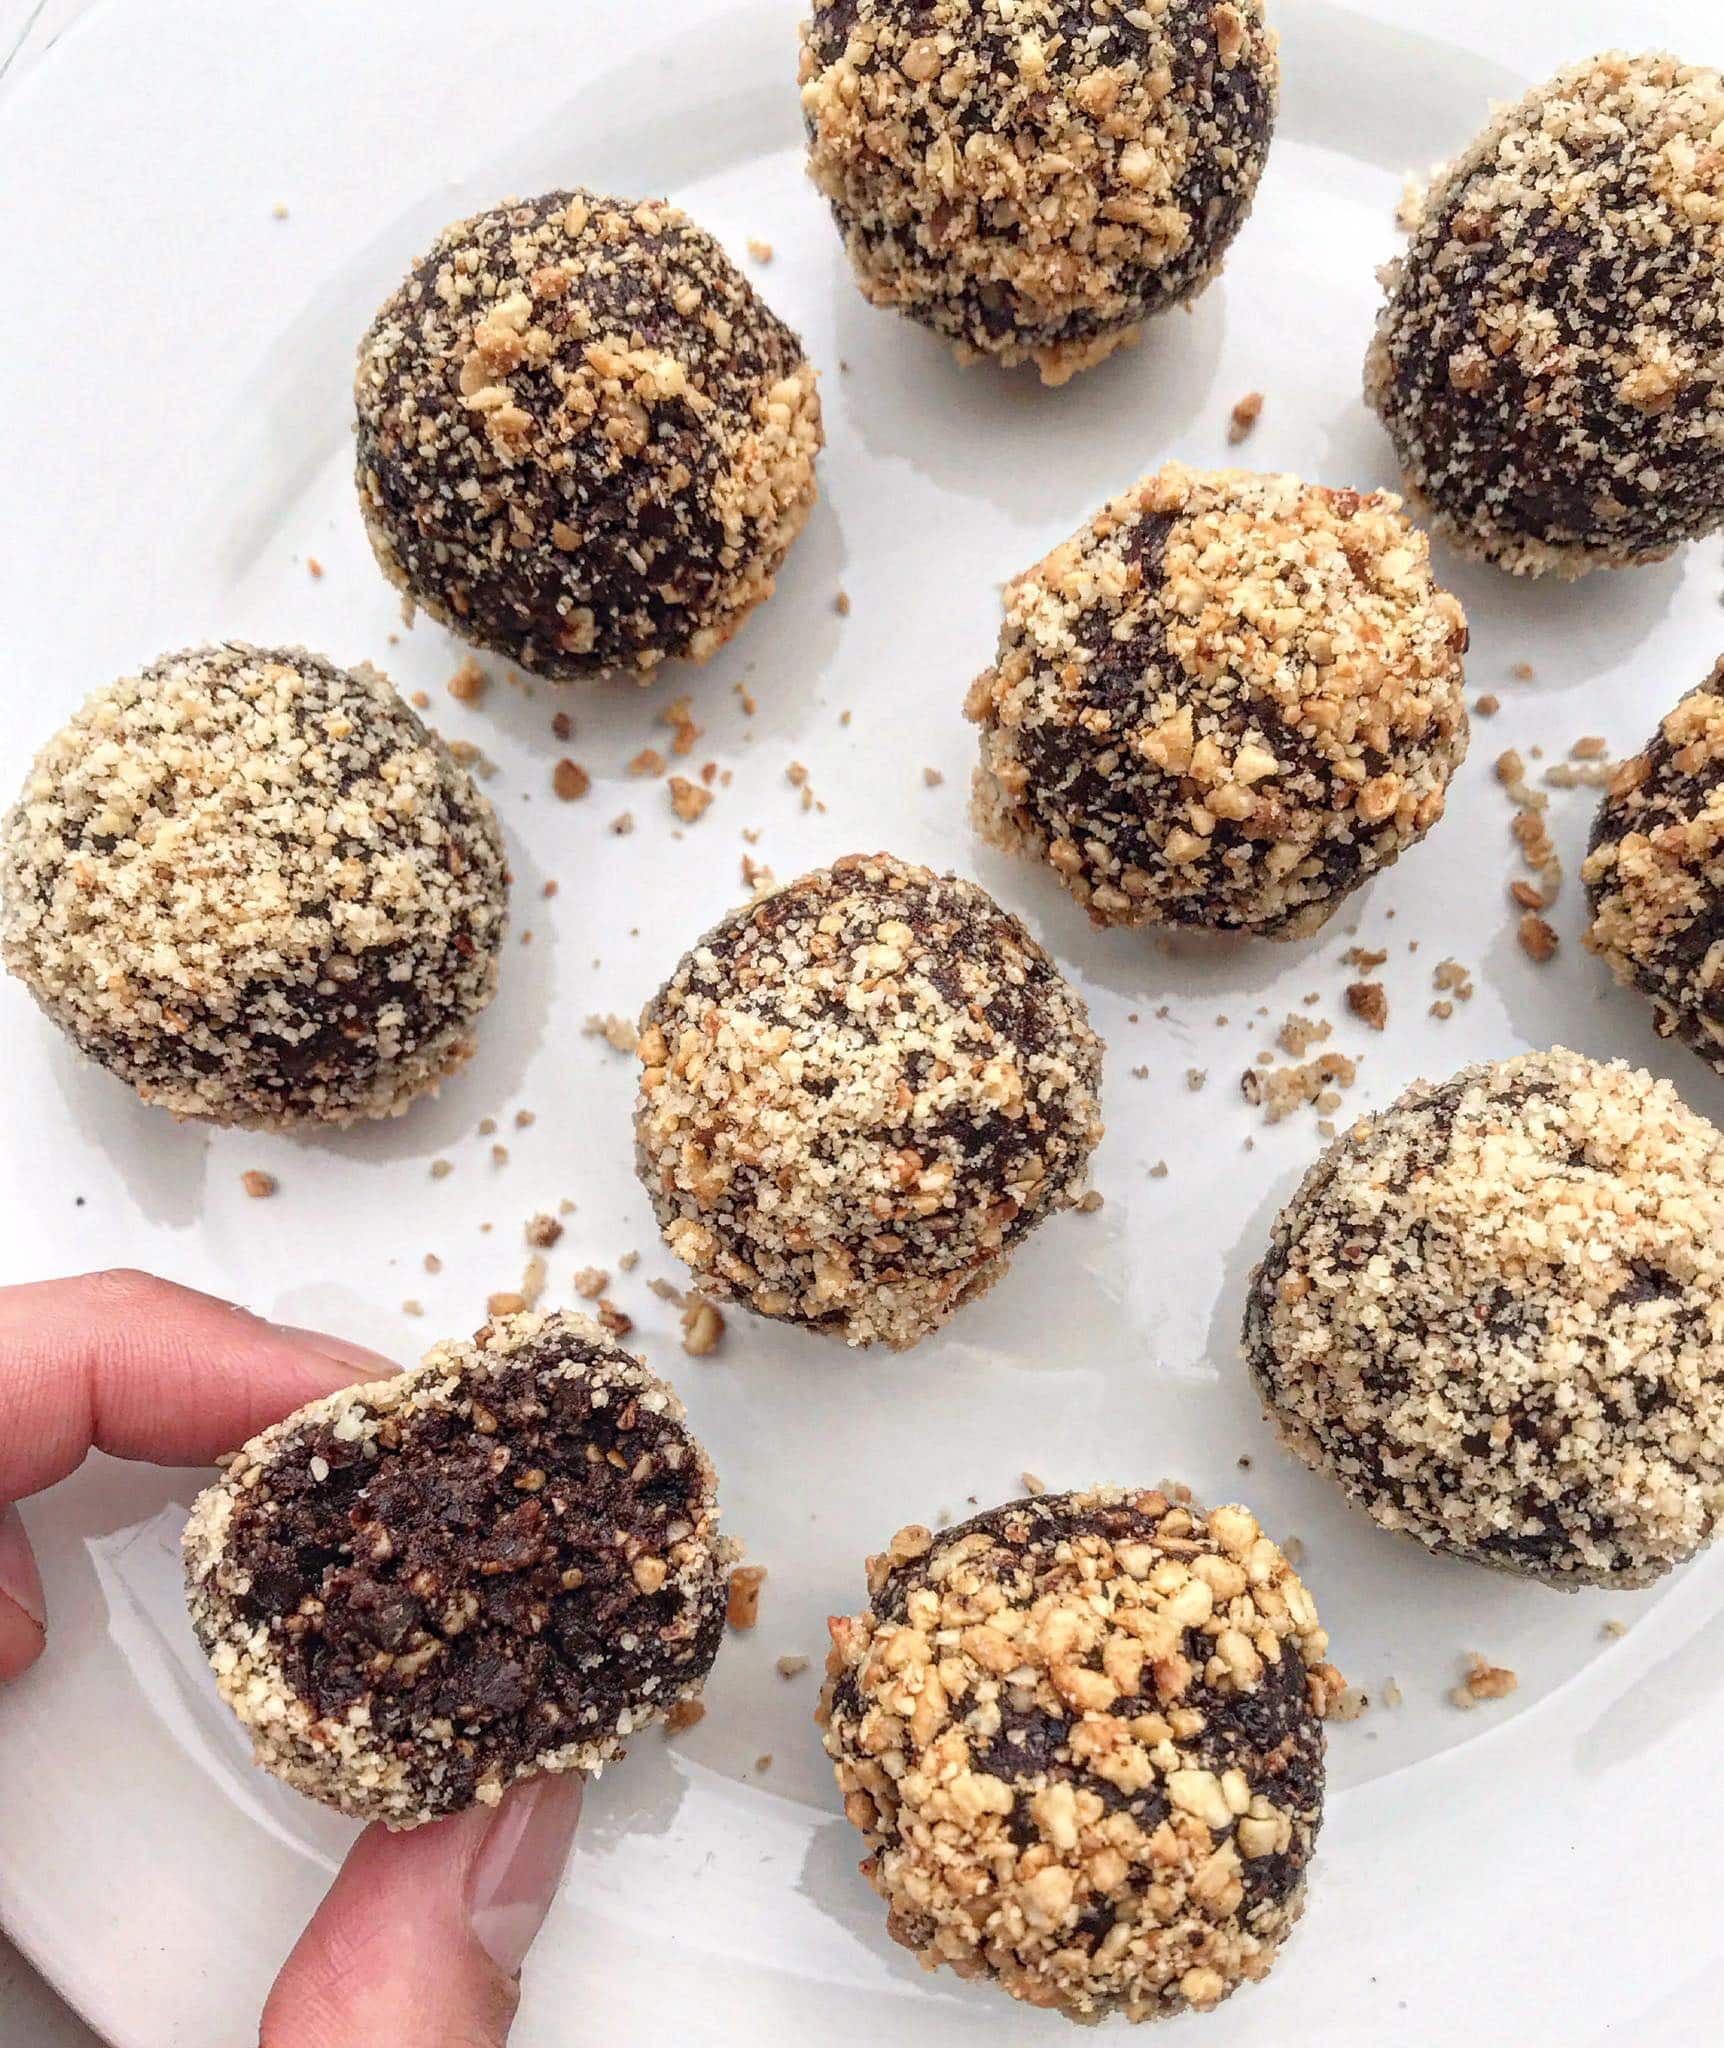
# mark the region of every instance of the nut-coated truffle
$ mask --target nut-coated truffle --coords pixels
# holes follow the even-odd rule
[[[1430,1548],[1555,1584],[1646,1584],[1708,1541],[1724,1502],[1724,1140],[1662,1081],[1558,1048],[1468,1069],[1443,1084],[1416,1083],[1388,1111],[1360,1122],[1322,1156],[1275,1224],[1268,1253],[1250,1283],[1245,1355],[1267,1409],[1293,1453],[1334,1480],[1384,1527],[1413,1535]]]
[[[251,1734],[257,1762],[297,1789],[353,1816],[403,1828],[500,1797],[513,1781],[540,1773],[595,1770],[622,1753],[625,1740],[698,1693],[722,1638],[729,1547],[718,1535],[714,1474],[672,1391],[582,1316],[526,1314],[489,1323],[472,1342],[444,1342],[399,1377],[345,1390],[303,1408],[249,1442],[196,1502],[184,1538],[189,1610],[223,1697]]]
[[[640,1170],[669,1248],[694,1270],[703,1289],[861,1344],[913,1345],[999,1277],[1012,1250],[1038,1221],[1080,1198],[1089,1154],[1101,1135],[1097,1098],[1101,1052],[1083,1003],[1031,935],[975,884],[883,856],[850,856],[733,912],[688,953],[645,1012],[639,1049],[644,1071],[635,1124]]]
[[[996,661],[972,686],[965,710],[983,728],[973,810],[979,832],[1005,849],[1047,862],[1098,925],[1170,924],[1293,939],[1318,929],[1347,894],[1421,838],[1443,814],[1447,784],[1468,743],[1462,660],[1468,632],[1460,604],[1432,581],[1426,539],[1401,516],[1398,499],[1236,471],[1203,473],[1172,464],[1127,491],[1009,587]]]
[[[251,1127],[347,1122],[398,1113],[472,1054],[475,1019],[494,994],[507,910],[504,852],[492,809],[445,747],[373,668],[344,669],[308,652],[225,643],[174,654],[95,693],[39,755],[0,835],[0,954],[81,1050],[174,1114]]]
[[[1639,989],[1651,1002],[1660,1033],[1683,1040],[1715,1069],[1724,1073],[1724,862],[1724,665],[1721,660],[1707,684],[1687,695],[1665,719],[1646,749],[1621,764],[1600,806],[1583,875],[1593,913],[1586,944],[1608,962],[1620,983]]]
[[[868,1564],[869,1610],[834,1620],[821,1715],[847,1817],[868,1839],[864,1872],[888,1905],[887,1932],[928,1964],[998,1984],[1015,1997],[1086,2021],[1117,2010],[1138,2021],[1216,2005],[1242,1982],[1263,1978],[1300,1911],[1324,1799],[1324,1715],[1342,1692],[1312,1600],[1282,1553],[1243,1507],[1204,1509],[1160,1492],[1104,1488],[1019,1501],[937,1534],[908,1527]]]
[[[1594,567],[1653,562],[1724,522],[1724,77],[1665,55],[1608,54],[1567,69],[1500,112],[1435,183],[1405,256],[1384,271],[1386,298],[1366,364],[1366,397],[1385,422],[1410,489],[1429,509],[1441,533],[1465,552],[1519,574],[1578,575]]]
[[[811,175],[830,205],[863,292],[876,305],[896,307],[953,342],[961,355],[1035,364],[1054,385],[1137,339],[1144,319],[1196,296],[1214,276],[1251,207],[1268,149],[1280,85],[1275,43],[1257,0],[1165,0],[1158,7],[1099,7],[1090,0],[817,0],[804,27],[800,71]]]
[[[821,418],[814,373],[796,336],[766,306],[712,238],[665,201],[633,204],[575,189],[503,205],[450,226],[379,313],[362,343],[356,380],[359,498],[378,562],[411,601],[463,638],[555,679],[618,669],[645,675],[669,656],[705,660],[774,589],[774,577],[813,503]]]

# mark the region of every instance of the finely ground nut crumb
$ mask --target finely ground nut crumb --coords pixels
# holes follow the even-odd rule
[[[1710,1539],[1724,1497],[1724,1139],[1662,1083],[1619,1063],[1602,1065],[1562,1048],[1468,1069],[1443,1085],[1416,1083],[1389,1111],[1361,1121],[1320,1159],[1280,1218],[1249,1293],[1245,1351],[1262,1397],[1293,1453],[1331,1476],[1381,1524],[1444,1551],[1555,1583],[1647,1583]]]
[[[830,204],[862,291],[873,304],[898,308],[952,342],[963,360],[986,354],[1007,365],[1035,361],[1045,382],[1055,385],[1138,339],[1142,320],[1196,296],[1215,275],[1254,198],[1275,117],[1279,79],[1275,41],[1255,0],[1162,0],[1155,7],[1073,8],[1067,0],[817,0],[802,33],[801,81],[811,177]]]
[[[1383,272],[1387,298],[1366,363],[1366,396],[1386,422],[1411,490],[1430,505],[1440,530],[1464,551],[1521,574],[1578,575],[1592,568],[1654,561],[1724,522],[1724,78],[1660,53],[1633,58],[1616,51],[1573,66],[1504,108],[1433,188],[1412,246]]]
[[[1706,684],[1682,699],[1644,750],[1619,766],[1599,811],[1582,874],[1593,913],[1585,944],[1608,962],[1619,982],[1639,989],[1652,1004],[1660,1033],[1684,1041],[1715,1069],[1724,1073],[1724,701],[1723,660]]]
[[[669,1248],[695,1271],[701,1290],[847,1339],[906,1348],[1000,1276],[1013,1248],[1040,1219],[1081,1199],[1089,1155],[1101,1134],[1097,1096],[1102,1052],[1083,1003],[1025,929],[974,884],[881,856],[851,856],[736,910],[687,955],[644,1013],[639,1047],[644,1073],[635,1117],[639,1166]]]
[[[993,843],[1047,862],[1098,925],[1175,924],[1290,938],[1314,932],[1349,891],[1422,837],[1442,815],[1448,779],[1467,749],[1462,663],[1468,632],[1459,602],[1432,582],[1426,540],[1400,516],[1398,500],[1237,471],[1201,473],[1172,464],[1113,502],[1009,588],[996,663],[973,683],[965,710],[983,728],[973,810],[978,830]]]
[[[1089,2020],[1115,2010],[1139,2021],[1217,2004],[1241,1982],[1262,1979],[1299,1914],[1323,1801],[1323,1712],[1343,1688],[1310,1597],[1282,1554],[1243,1507],[1204,1510],[1159,1492],[1102,1489],[1022,1500],[940,1533],[905,1528],[868,1566],[869,1610],[834,1620],[820,1715],[847,1817],[868,1839],[865,1873],[888,1906],[887,1931],[929,1965],[994,1982],[1025,2002]]]
[[[256,1128],[395,1115],[471,1056],[475,1021],[494,993],[506,920],[507,879],[501,837],[489,803],[382,675],[366,666],[347,671],[301,649],[268,651],[234,642],[176,653],[95,693],[38,756],[0,834],[0,955],[83,1052],[175,1114]]]
[[[776,572],[812,506],[822,421],[813,372],[795,335],[775,317],[713,240],[668,202],[623,202],[581,190],[505,204],[450,227],[378,315],[362,344],[356,380],[359,497],[368,532],[385,574],[444,626],[533,670],[561,679],[618,668],[644,675],[670,655],[705,660],[772,591]]]
[[[731,1545],[719,1537],[714,1475],[672,1390],[580,1316],[526,1314],[486,1325],[473,1342],[443,1342],[400,1377],[346,1389],[308,1406],[250,1441],[195,1503],[183,1540],[192,1620],[223,1695],[252,1736],[256,1761],[296,1788],[355,1817],[405,1827],[499,1797],[514,1780],[546,1771],[596,1770],[638,1732],[698,1693],[722,1636]]]

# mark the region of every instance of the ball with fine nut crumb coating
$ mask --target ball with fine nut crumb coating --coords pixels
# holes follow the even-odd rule
[[[1102,1488],[1018,1501],[939,1533],[905,1528],[868,1567],[868,1611],[835,1619],[820,1715],[847,1817],[868,1839],[865,1873],[888,1906],[887,1933],[932,1965],[997,1984],[1016,1998],[1087,2022],[1117,2011],[1136,2021],[1213,2008],[1243,1982],[1262,1979],[1300,1913],[1324,1795],[1324,1715],[1343,1695],[1312,1600],[1282,1553],[1243,1507],[1203,1508],[1160,1491]]]
[[[1143,320],[1197,296],[1216,274],[1252,203],[1270,142],[1280,83],[1275,41],[1258,0],[1167,0],[1152,8],[1094,6],[1090,0],[817,0],[802,31],[801,85],[811,176],[829,203],[863,293],[877,305],[897,308],[952,342],[963,359],[984,355],[1008,365],[1033,360],[1047,384],[1060,384],[1138,338]]]
[[[1613,52],[1570,67],[1503,109],[1432,186],[1405,256],[1385,271],[1386,295],[1365,367],[1366,397],[1387,426],[1410,491],[1428,507],[1441,534],[1464,552],[1518,574],[1575,577],[1595,567],[1653,562],[1724,524],[1724,78],[1661,53],[1636,58]]]
[[[1043,1217],[1078,1201],[1101,1128],[1097,1097],[1102,1052],[1083,1003],[1039,945],[976,884],[882,856],[850,856],[734,911],[687,954],[643,1015],[636,1131],[639,1169],[669,1247],[694,1270],[701,1288],[858,1344],[914,1345],[1000,1276],[1014,1248]]]
[[[1198,472],[1173,463],[1134,486],[1008,587],[996,662],[972,684],[965,711],[982,729],[973,810],[978,831],[1003,849],[1046,862],[1098,925],[1173,925],[1278,938],[1301,938],[1320,928],[1350,891],[1399,857],[1437,822],[1469,737],[1462,682],[1467,626],[1459,602],[1432,580],[1427,540],[1401,516],[1399,499],[1238,471]]]
[[[1553,1584],[1646,1585],[1709,1541],[1724,1505],[1724,1138],[1660,1080],[1559,1048],[1468,1068],[1444,1084],[1419,1083],[1329,1147],[1280,1216],[1250,1288],[1243,1345],[1258,1391],[1290,1451],[1333,1479],[1380,1524],[1449,1554]]]
[[[260,1129],[396,1115],[472,1055],[476,1020],[496,991],[509,881],[493,809],[443,743],[369,665],[346,670],[302,649],[264,650],[233,641],[173,654],[96,692],[41,752],[0,833],[0,955],[82,1052],[176,1115]]]
[[[673,1391],[582,1315],[526,1313],[488,1323],[473,1341],[438,1344],[415,1369],[315,1401],[251,1440],[196,1502],[183,1540],[191,1617],[224,1699],[251,1734],[258,1763],[299,1790],[352,1816],[403,1828],[497,1799],[516,1780],[547,1772],[595,1771],[702,1685],[722,1637],[730,1547],[719,1535],[714,1473]]]
[[[1608,962],[1620,983],[1638,989],[1651,1003],[1659,1032],[1688,1044],[1711,1068],[1724,1073],[1724,872],[1724,664],[1721,659],[1707,683],[1692,691],[1664,718],[1648,746],[1619,766],[1597,813],[1583,875],[1593,915],[1585,944]]]
[[[707,659],[773,591],[775,575],[813,504],[822,421],[814,374],[794,333],[768,308],[712,238],[667,201],[629,202],[575,189],[504,204],[448,227],[375,318],[361,345],[356,382],[360,506],[379,564],[412,602],[467,640],[554,679],[625,670],[643,678],[667,658]]]

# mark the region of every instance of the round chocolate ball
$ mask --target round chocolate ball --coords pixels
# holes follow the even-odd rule
[[[1048,864],[1098,925],[1178,925],[1293,939],[1318,929],[1347,894],[1421,838],[1443,813],[1446,787],[1467,746],[1462,660],[1468,635],[1460,604],[1432,581],[1425,537],[1407,523],[1394,496],[1331,490],[1285,477],[1169,466],[1133,487],[1009,587],[996,662],[973,684],[965,710],[983,728],[973,816],[985,839]]]
[[[1724,887],[1724,664],[1722,660],[1707,683],[1684,698],[1666,718],[1646,748],[1620,766],[1601,805],[1583,871],[1593,918],[1585,943],[1609,963],[1621,984],[1637,988],[1651,1001],[1660,1033],[1683,1040],[1715,1069],[1724,1073]]]
[[[576,189],[503,205],[449,227],[376,317],[361,346],[356,386],[360,507],[380,565],[411,601],[463,638],[560,680],[616,669],[646,674],[669,656],[705,660],[773,590],[775,575],[814,501],[821,418],[814,373],[795,334],[769,310],[711,237],[665,201],[630,203]]]
[[[507,909],[504,849],[491,807],[443,745],[373,668],[344,669],[302,649],[264,650],[235,642],[182,651],[96,692],[38,756],[0,835],[0,955],[83,1052],[177,1115],[258,1128],[396,1115],[471,1055],[475,1020],[494,994]]]
[[[932,1966],[998,1984],[1014,1997],[1088,2021],[1118,2011],[1138,2021],[1216,2005],[1242,1982],[1262,1979],[1299,1914],[1324,1799],[1324,1714],[1342,1692],[1312,1600],[1282,1553],[1243,1507],[1206,1511],[1158,1492],[1101,1489],[1023,1500],[939,1533],[908,1527],[868,1566],[869,1610],[834,1622],[821,1714],[847,1818],[865,1834],[870,1853],[862,1868],[887,1904],[887,1933]]]
[[[1662,54],[1633,58],[1614,52],[1567,69],[1507,107],[1436,181],[1405,256],[1385,272],[1387,294],[1366,364],[1366,396],[1387,426],[1408,485],[1459,549],[1519,574],[1579,575],[1592,568],[1653,562],[1724,524],[1724,237],[1724,78]]]
[[[811,177],[829,202],[863,292],[876,305],[896,307],[957,345],[960,355],[1037,364],[1046,383],[1057,384],[1137,339],[1144,319],[1196,296],[1216,274],[1255,197],[1275,117],[1279,80],[1275,43],[1258,0],[1167,0],[1157,8],[1103,7],[1072,0],[817,0],[802,32],[801,82]]]
[[[1724,1503],[1724,1140],[1661,1080],[1560,1049],[1469,1068],[1441,1086],[1421,1082],[1330,1146],[1280,1216],[1250,1290],[1243,1340],[1256,1385],[1289,1450],[1331,1477],[1378,1522],[1444,1552],[1555,1584],[1644,1585],[1708,1541]]]
[[[850,856],[733,912],[688,953],[645,1011],[639,1049],[645,1072],[635,1118],[639,1167],[667,1243],[707,1292],[740,1300],[761,1314],[900,1349],[916,1343],[999,1278],[1013,1249],[1040,1220],[1080,1199],[1089,1154],[1101,1136],[1097,1097],[1102,1050],[1082,1001],[1026,929],[976,885],[884,856]]]
[[[191,1617],[224,1699],[251,1734],[257,1762],[293,1787],[352,1816],[403,1828],[499,1798],[514,1781],[546,1772],[589,1771],[622,1754],[624,1741],[699,1692],[723,1634],[730,1547],[719,1537],[714,1475],[673,1391],[582,1316],[525,1314],[489,1323],[472,1342],[443,1342],[400,1377],[347,1389],[303,1408],[249,1442],[196,1502],[183,1539]]]

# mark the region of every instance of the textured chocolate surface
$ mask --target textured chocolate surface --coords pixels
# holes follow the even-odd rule
[[[174,1113],[253,1127],[394,1115],[471,1055],[475,1020],[495,992],[507,910],[504,847],[491,807],[443,745],[374,669],[342,670],[317,654],[228,643],[176,653],[95,693],[40,754],[0,834],[0,947],[7,965],[84,1052]]]
[[[625,668],[644,674],[672,655],[704,660],[772,590],[775,573],[813,503],[821,423],[814,376],[796,336],[770,311],[712,238],[665,201],[629,203],[574,189],[503,205],[450,226],[376,317],[361,346],[356,382],[360,505],[381,566],[415,603],[463,637],[554,678]]]
[[[1653,561],[1724,523],[1724,83],[1717,71],[1660,54],[1632,58],[1615,52],[1569,68],[1504,110],[1436,181],[1405,257],[1387,270],[1387,295],[1366,367],[1367,396],[1388,427],[1410,489],[1429,505],[1443,534],[1464,550],[1519,573],[1577,575],[1591,568]]]
[[[888,1932],[925,1961],[996,1982],[1016,1997],[1087,2019],[1118,2009],[1138,2020],[1216,2004],[1241,1982],[1262,1977],[1299,1912],[1323,1803],[1323,1714],[1342,1690],[1311,1600],[1281,1553],[1243,1508],[1204,1509],[1162,1493],[1113,1489],[1021,1500],[939,1533],[908,1527],[869,1566],[869,1611],[836,1621],[821,1714],[847,1816],[869,1840],[864,1872],[888,1904]]]
[[[829,202],[864,293],[877,305],[896,306],[969,352],[1036,364],[1054,384],[1137,338],[1141,320],[1195,296],[1216,273],[1253,200],[1273,129],[1279,82],[1275,45],[1256,0],[1170,0],[1162,8],[1103,8],[1087,0],[827,0],[804,25],[801,76],[811,175]]]
[[[913,1344],[999,1276],[1009,1252],[1041,1218],[1079,1198],[1089,1153],[1101,1135],[1097,1098],[1101,1051],[1082,1002],[1023,926],[974,884],[881,856],[849,856],[733,913],[686,956],[644,1014],[640,1050],[644,1071],[635,1127],[641,1172],[669,1246],[712,1288],[769,1315],[827,1328],[855,1343]]]
[[[1586,944],[1609,963],[1619,982],[1639,989],[1652,1003],[1659,1032],[1685,1041],[1713,1068],[1724,1072],[1724,827],[1724,665],[1722,660],[1707,683],[1683,698],[1642,751],[1621,764],[1599,809],[1583,874],[1593,915]]]
[[[621,1741],[699,1690],[722,1636],[725,1592],[712,1473],[671,1391],[582,1317],[526,1315],[488,1325],[474,1345],[443,1344],[414,1373],[315,1404],[246,1447],[195,1510],[186,1543],[193,1618],[230,1702],[254,1728],[260,1760],[317,1798],[403,1826],[463,1808],[538,1770],[590,1769],[621,1752]]]
[[[1664,1082],[1560,1049],[1467,1069],[1444,1085],[1416,1084],[1388,1111],[1359,1123],[1321,1157],[1275,1225],[1268,1253],[1252,1279],[1244,1330],[1245,1355],[1266,1405],[1293,1453],[1333,1478],[1380,1523],[1443,1551],[1557,1583],[1646,1583],[1710,1540],[1724,1496],[1724,1140]]]

